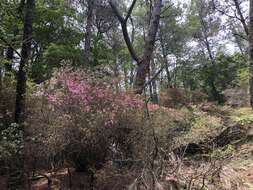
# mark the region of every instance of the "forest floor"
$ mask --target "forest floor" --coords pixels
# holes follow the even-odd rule
[[[210,104],[192,108],[191,110],[197,118],[189,131],[177,139],[178,143],[182,146],[186,144],[197,144],[214,139],[227,129],[234,126],[239,126],[246,131],[246,136],[237,138],[227,141],[226,138],[231,138],[228,136],[220,137],[225,139],[225,145],[213,149],[211,155],[212,158],[218,158],[219,162],[221,165],[218,176],[214,179],[210,180],[203,186],[198,189],[207,190],[253,190],[253,113],[251,109],[247,107],[241,108],[233,108],[226,106],[218,107]],[[72,169],[61,168],[54,173],[43,172],[52,180],[51,187],[48,189],[48,180],[42,177],[32,182],[32,189],[37,190],[44,190],[49,189],[58,190],[70,189],[70,182],[73,190],[85,189],[85,181],[89,181],[86,175],[81,173],[77,173]],[[203,164],[213,166],[210,161],[205,161],[205,159],[200,159],[195,157],[203,157],[203,153],[199,154],[197,150],[193,155],[183,157],[180,170],[177,175],[179,176],[183,174],[186,179],[188,174],[198,176],[198,172]],[[105,190],[124,190],[132,179],[134,179],[134,176],[125,175],[125,173],[120,172],[116,174],[104,176],[105,178],[104,183],[109,183],[98,189]],[[197,180],[193,177],[189,177],[188,183],[192,183],[195,179],[195,183],[200,182],[202,178]],[[160,182],[161,186],[158,190],[167,190],[167,187],[161,188],[164,182]],[[170,176],[168,175],[166,179],[176,178],[176,175]],[[106,168],[105,171],[99,171],[100,174],[106,173]],[[109,165],[109,169],[113,174],[112,169]],[[183,189],[192,189],[184,187]],[[177,180],[182,179],[180,176]]]

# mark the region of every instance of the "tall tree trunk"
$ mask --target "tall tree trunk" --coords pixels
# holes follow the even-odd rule
[[[214,99],[215,100],[219,102],[220,103],[222,103],[222,98],[220,93],[217,89],[215,85],[215,80],[214,76],[215,78],[216,68],[216,62],[214,56],[212,54],[211,48],[207,37],[205,35],[205,41],[206,47],[208,54],[210,60],[212,65],[212,71],[213,71],[209,77],[208,78],[208,82],[211,88],[211,93]]]
[[[32,35],[33,12],[34,10],[35,4],[35,0],[27,0],[26,5],[24,21],[23,42],[21,52],[21,58],[19,66],[19,70],[17,76],[16,97],[15,118],[15,122],[19,124],[23,122],[24,121],[25,105],[26,84],[26,74],[25,67],[27,66],[29,59],[31,51]]]
[[[130,75],[129,84],[132,89],[133,89],[134,78],[134,74],[135,64],[134,66],[135,60],[132,58],[130,65]],[[131,42],[133,45],[135,38],[135,27],[133,21],[133,20],[131,17],[130,19],[132,27],[131,38]]]
[[[171,77],[169,69],[169,65],[166,53],[166,51],[163,38],[162,37],[163,35],[161,31],[160,32],[160,42],[162,50],[162,54],[163,62],[165,63],[163,63],[165,67],[167,82],[167,88],[170,88],[171,86]]]
[[[85,60],[87,60],[87,64],[90,65],[91,65],[92,61],[91,49],[91,45],[92,29],[93,16],[94,4],[94,0],[88,0],[87,15],[86,27],[85,36]]]
[[[19,66],[19,70],[17,74],[16,98],[15,113],[14,121],[19,125],[19,131],[20,129],[23,135],[24,133],[25,108],[26,81],[26,73],[25,68],[28,64],[29,59],[31,51],[32,37],[33,12],[35,7],[35,0],[27,0],[25,10],[24,20],[23,39],[21,51],[21,58]],[[8,189],[13,190],[21,189],[25,189],[24,162],[24,153],[23,155],[24,150],[20,147],[21,150],[15,155],[13,157],[13,162],[9,169],[10,176],[8,182]]]
[[[219,91],[217,89],[215,85],[215,73],[217,73],[216,68],[216,61],[211,48],[207,33],[207,27],[205,22],[203,18],[202,19],[202,15],[199,11],[200,22],[202,26],[203,38],[205,39],[203,39],[208,55],[210,61],[212,65],[212,71],[213,71],[209,77],[208,78],[208,84],[210,85],[211,89],[211,93],[213,97],[214,100],[218,101],[218,103],[222,103],[223,102],[223,98]]]
[[[145,41],[144,50],[141,60],[137,63],[137,70],[134,87],[135,87],[135,91],[137,94],[141,94],[143,90],[146,78],[146,76],[149,71],[150,60],[151,60],[155,43],[156,35],[158,30],[160,18],[162,4],[162,0],[157,0],[154,2],[154,6],[151,14],[151,18],[148,33]]]
[[[249,80],[250,86],[250,103],[252,110],[253,108],[253,0],[250,0],[249,19],[250,17],[249,33],[249,47],[250,63],[250,72],[249,70],[250,76],[249,78],[250,82]]]
[[[3,99],[4,87],[4,66],[0,64],[0,114],[5,117],[4,114],[5,116],[5,110],[7,110],[3,107],[5,107],[4,105],[5,103]],[[0,46],[0,60],[3,59],[4,59],[4,48],[1,48]],[[2,125],[0,128],[0,130],[4,129],[5,125]],[[4,122],[1,118],[0,121],[2,121],[2,123]]]
[[[141,59],[138,57],[134,49],[129,36],[127,28],[127,21],[131,15],[132,12],[134,7],[137,0],[133,0],[131,5],[127,13],[125,18],[121,15],[119,11],[113,2],[110,0],[109,3],[112,9],[119,21],[121,25],[123,36],[126,43],[128,49],[132,57],[137,63],[137,69],[134,84],[135,93],[140,94],[142,93],[145,87],[145,81],[146,77],[149,72],[149,68],[150,62],[153,52],[155,41],[156,35],[158,30],[160,18],[162,4],[162,0],[156,0],[154,3],[153,9],[151,15],[150,23],[149,25],[148,34],[145,40],[144,50]]]

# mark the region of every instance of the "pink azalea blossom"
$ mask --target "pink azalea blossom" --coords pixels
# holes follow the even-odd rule
[[[56,77],[57,83],[55,91],[61,92],[56,94],[49,93],[48,98],[49,102],[53,105],[57,105],[57,109],[65,114],[71,114],[84,113],[90,115],[91,118],[94,117],[94,120],[102,115],[104,119],[104,126],[107,127],[115,126],[117,114],[121,113],[125,113],[128,111],[137,111],[143,108],[145,104],[140,98],[135,95],[124,92],[119,93],[115,94],[110,87],[105,84],[98,82],[91,77],[87,76],[80,72],[67,71],[59,73]],[[152,110],[154,110],[155,105],[151,105]]]

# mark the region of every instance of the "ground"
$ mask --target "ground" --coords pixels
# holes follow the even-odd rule
[[[211,167],[217,167],[216,163],[222,164],[217,176],[207,181],[205,185],[198,189],[219,190],[253,190],[253,143],[252,139],[253,134],[252,130],[253,122],[253,113],[251,109],[247,107],[241,108],[221,107],[210,104],[206,105],[194,106],[190,109],[195,118],[191,126],[191,129],[181,136],[177,137],[177,142],[183,146],[188,143],[195,143],[204,142],[213,139],[223,131],[229,127],[240,125],[248,129],[246,137],[238,140],[232,141],[225,146],[213,149],[211,153],[206,153],[219,161],[215,162],[203,159],[203,153],[201,156],[202,159],[195,159],[199,156],[198,153],[188,157],[182,158],[180,166],[180,170],[177,174],[189,175],[189,178],[185,177],[185,182],[194,184],[199,183],[201,179],[193,178],[193,175],[197,176],[207,168],[210,167],[209,171],[214,173],[215,169]],[[67,186],[72,185],[73,190],[83,189],[89,179],[85,174],[75,172],[74,169],[61,168],[54,173],[43,172],[52,180],[51,189],[68,189]],[[103,184],[104,186],[98,189],[105,190],[112,188],[111,183],[114,183],[114,189],[121,190],[125,189],[135,177],[122,172],[113,173],[112,164],[108,163],[106,168],[99,171],[96,177],[102,177],[104,179]],[[42,177],[32,181],[32,186],[34,190],[41,190],[48,189],[48,182],[46,178]],[[167,189],[161,186],[166,183],[164,182],[173,180],[177,181],[184,180],[176,175],[167,175],[165,174],[158,189]],[[186,112],[186,109],[174,110],[180,112]],[[209,173],[208,169],[205,173]],[[96,179],[102,183],[100,179]]]

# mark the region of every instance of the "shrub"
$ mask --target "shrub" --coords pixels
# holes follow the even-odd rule
[[[179,107],[185,105],[189,103],[189,99],[185,94],[183,89],[175,88],[168,88],[166,92],[161,94],[160,97],[160,104],[166,107],[170,108],[174,108]]]
[[[170,108],[176,108],[184,106],[187,106],[191,104],[197,105],[201,103],[205,102],[208,100],[208,96],[204,93],[200,91],[194,90],[196,91],[189,91],[184,89],[176,88],[168,88],[167,91],[160,94],[160,105]]]
[[[39,142],[44,148],[43,152],[47,152],[48,160],[57,155],[61,155],[78,170],[85,171],[92,169],[97,169],[101,167],[106,160],[106,156],[108,155],[108,151],[116,138],[114,134],[119,129],[120,118],[125,117],[130,113],[138,113],[143,107],[143,101],[135,95],[121,92],[115,94],[105,82],[99,81],[96,77],[80,71],[74,71],[68,68],[58,71],[52,79],[39,88],[41,90],[37,92],[37,100],[41,99],[41,105],[43,109],[35,111],[30,110],[36,115],[31,114],[29,121],[31,136],[42,134],[38,137]],[[39,123],[38,130],[35,126]]]
[[[13,114],[15,103],[15,81],[14,76],[8,73],[7,75],[3,77],[1,83],[2,83],[2,87],[0,90],[0,130],[3,130],[7,128],[13,121]]]

